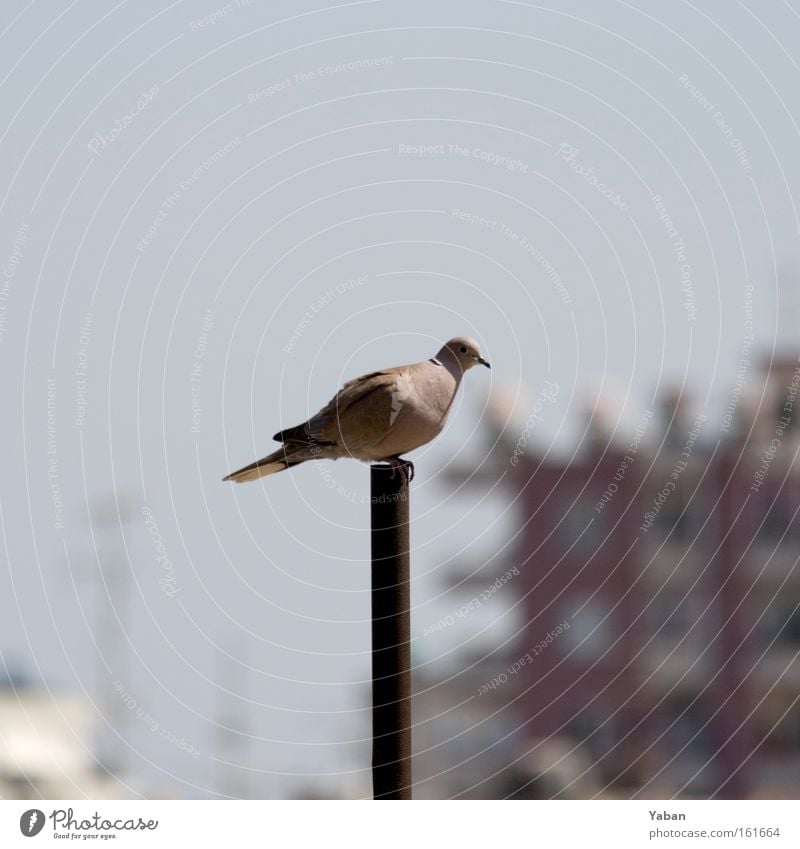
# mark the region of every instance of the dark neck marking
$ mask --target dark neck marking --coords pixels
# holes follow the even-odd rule
[[[437,358],[433,357],[428,361],[438,366],[443,366],[443,365]]]

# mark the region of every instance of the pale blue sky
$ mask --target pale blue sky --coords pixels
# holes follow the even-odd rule
[[[101,531],[136,567],[123,651],[103,647],[129,689],[164,726],[179,730],[203,752],[197,761],[133,724],[132,743],[153,765],[137,769],[139,792],[163,785],[190,796],[218,789],[221,767],[211,759],[221,712],[255,737],[234,756],[272,772],[331,772],[368,765],[367,747],[312,745],[365,735],[368,663],[367,468],[351,463],[305,468],[242,488],[220,483],[223,474],[270,450],[272,432],[302,420],[330,397],[343,380],[377,367],[426,358],[450,335],[477,336],[495,369],[469,375],[449,432],[415,457],[414,534],[416,571],[416,621],[425,625],[453,606],[441,598],[437,565],[459,549],[491,550],[509,532],[501,503],[474,514],[469,498],[451,502],[436,476],[448,463],[476,456],[475,432],[490,385],[502,384],[530,400],[550,378],[562,387],[541,428],[543,442],[570,450],[583,429],[582,410],[600,392],[621,398],[627,428],[661,386],[687,381],[699,405],[721,410],[729,394],[744,333],[744,286],[753,283],[756,348],[770,349],[776,338],[777,274],[796,282],[797,216],[800,17],[795,4],[567,2],[274,2],[75,2],[57,9],[11,0],[0,21],[0,94],[4,115],[0,175],[2,362],[4,485],[0,497],[8,562],[0,587],[0,650],[58,687],[91,687],[99,663],[81,609],[92,593],[73,573],[95,570],[87,504],[124,491],[131,512],[123,531]],[[177,596],[165,595],[142,507],[151,509],[174,572]],[[291,778],[252,778],[255,795],[292,793]],[[47,379],[56,391],[48,443]],[[103,672],[105,692],[118,673]]]

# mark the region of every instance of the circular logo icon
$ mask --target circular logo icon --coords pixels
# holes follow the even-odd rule
[[[20,829],[22,834],[26,836],[31,837],[38,835],[44,826],[45,822],[45,815],[40,809],[29,809],[22,814],[20,818]]]

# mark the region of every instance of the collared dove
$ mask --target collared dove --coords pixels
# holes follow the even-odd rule
[[[442,431],[464,372],[476,364],[491,366],[481,355],[478,344],[468,337],[456,337],[445,344],[435,357],[423,362],[377,371],[348,381],[330,402],[305,423],[279,432],[272,438],[284,444],[280,449],[230,474],[223,479],[238,482],[251,481],[313,459],[336,459],[349,457],[368,462],[383,461],[395,468],[408,467],[413,477],[413,466],[402,459],[402,455],[427,443]]]

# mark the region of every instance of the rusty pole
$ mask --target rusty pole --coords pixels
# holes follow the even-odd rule
[[[371,560],[373,742],[372,759],[373,799],[411,799],[411,700],[410,616],[409,496],[408,473],[383,465],[372,465],[371,470]]]

